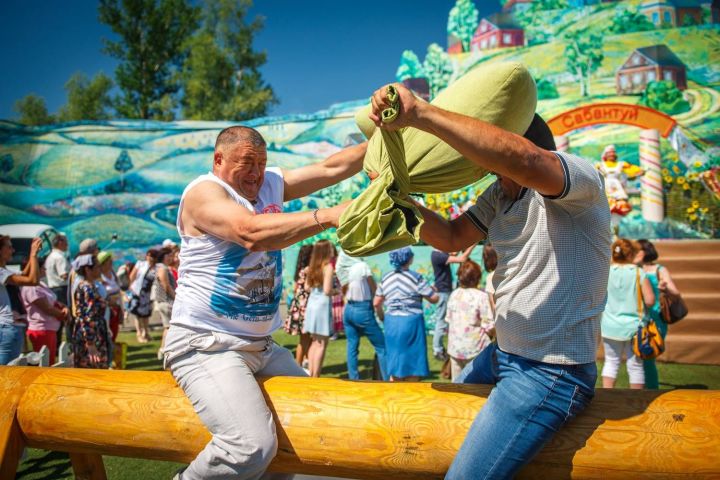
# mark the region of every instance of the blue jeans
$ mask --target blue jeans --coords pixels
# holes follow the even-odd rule
[[[447,308],[447,302],[451,292],[436,292],[439,298],[436,304],[436,309],[433,317],[435,323],[435,327],[433,335],[433,354],[439,354],[445,351],[443,342],[443,338],[447,333],[448,325],[445,320]]]
[[[359,379],[358,364],[358,357],[360,337],[366,335],[375,349],[381,369],[383,379],[386,379],[385,350],[385,339],[382,331],[377,323],[373,309],[372,303],[369,299],[368,301],[358,302],[347,301],[344,310],[343,321],[347,342],[347,353],[348,375],[349,379],[355,380]]]
[[[558,365],[539,362],[504,352],[492,343],[463,370],[456,383],[496,384],[487,401],[476,417],[462,445],[447,474],[446,479],[500,479],[511,478],[536,455],[559,428],[587,407],[593,397],[597,372],[595,363],[575,365]]]
[[[21,354],[24,343],[26,326],[2,323],[0,326],[0,365],[6,365]]]

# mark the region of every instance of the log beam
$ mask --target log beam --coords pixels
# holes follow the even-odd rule
[[[270,470],[276,471],[371,479],[442,479],[474,418],[489,394],[490,386],[414,383],[357,382],[347,380],[276,377],[259,381],[275,417],[280,448]],[[170,375],[164,372],[110,371],[0,367],[0,387],[15,389],[5,379],[32,370],[32,380],[23,382],[16,413],[17,423],[28,446],[67,452],[190,462],[211,437]],[[586,411],[560,431],[518,478],[717,478],[720,474],[720,391],[672,390],[668,391],[598,390],[595,400]]]

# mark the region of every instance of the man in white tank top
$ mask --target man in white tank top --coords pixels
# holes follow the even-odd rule
[[[220,131],[215,147],[212,172],[191,182],[183,193],[179,208],[177,226],[182,241],[178,285],[164,351],[165,363],[190,400],[202,421],[214,436],[193,462],[175,477],[182,480],[235,478],[247,479],[288,477],[264,473],[278,449],[274,421],[254,375],[270,376],[279,375],[306,376],[289,351],[274,343],[270,335],[281,326],[278,310],[282,287],[281,249],[336,225],[343,206],[293,213],[282,213],[283,202],[302,197],[350,177],[360,171],[367,144],[350,147],[319,163],[287,171],[277,168],[266,168],[267,155],[265,142],[260,134],[251,128],[236,126]]]

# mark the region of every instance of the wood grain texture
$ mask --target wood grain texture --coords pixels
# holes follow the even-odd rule
[[[25,445],[24,439],[16,417],[18,405],[25,389],[39,373],[39,369],[0,367],[4,369],[0,375],[0,479],[14,478],[20,456]]]
[[[442,479],[474,418],[490,392],[489,386],[409,383],[358,382],[345,380],[276,377],[260,381],[278,426],[279,452],[270,469],[277,471],[373,479]],[[24,387],[17,411],[17,421],[29,446],[53,450],[189,462],[211,438],[170,375],[163,372],[99,371],[72,369],[45,369]],[[720,391],[663,391],[598,390],[595,400],[585,412],[559,432],[530,465],[522,471],[520,478],[720,478]],[[8,385],[3,378],[17,373],[0,366],[0,386]],[[33,370],[14,366],[14,370]]]

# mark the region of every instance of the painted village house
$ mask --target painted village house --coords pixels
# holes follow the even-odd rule
[[[665,44],[640,48],[636,49],[616,72],[616,89],[618,94],[631,94],[642,93],[649,82],[664,80],[673,81],[679,90],[687,89],[686,68],[684,64]]]
[[[471,50],[482,50],[498,48],[516,47],[525,45],[524,29],[514,20],[512,14],[506,13],[496,13],[481,20],[473,36],[471,43]]]
[[[464,49],[463,48],[462,41],[456,36],[449,33],[447,43],[447,54],[458,54],[463,53]]]
[[[652,23],[658,27],[679,27],[687,25],[698,25],[702,23],[702,8],[700,2],[693,0],[647,0],[641,6],[639,11],[647,17]]]

